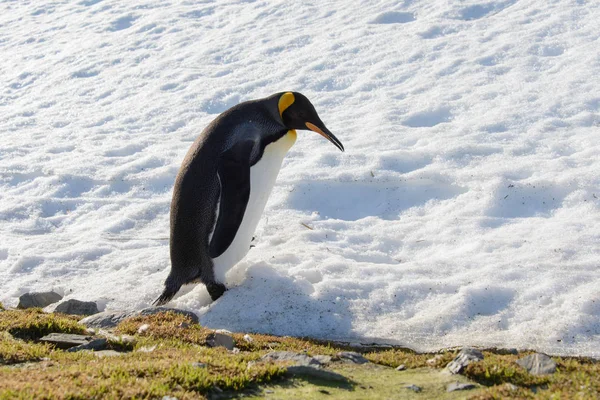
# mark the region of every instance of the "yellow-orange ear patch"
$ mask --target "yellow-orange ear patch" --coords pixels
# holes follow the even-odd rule
[[[282,95],[281,96],[278,103],[278,107],[280,115],[281,116],[284,111],[295,102],[295,97],[293,93],[291,92],[287,92]]]

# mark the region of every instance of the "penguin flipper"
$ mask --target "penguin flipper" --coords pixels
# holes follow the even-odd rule
[[[218,217],[209,247],[209,254],[211,258],[216,258],[225,252],[233,241],[242,222],[250,195],[250,164],[254,141],[245,141],[237,144],[223,154],[218,170],[219,178],[221,187]]]

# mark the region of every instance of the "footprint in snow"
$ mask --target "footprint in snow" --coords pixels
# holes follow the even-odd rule
[[[133,23],[137,18],[137,17],[130,15],[126,15],[128,16],[121,17],[113,21],[107,30],[113,32],[123,30],[129,28],[133,25]]]
[[[452,118],[451,110],[447,107],[439,107],[439,108],[427,110],[411,114],[407,119],[403,121],[403,125],[415,128],[426,127],[432,127],[445,122],[449,122]]]
[[[459,10],[457,18],[463,20],[468,21],[473,20],[480,19],[489,15],[493,15],[503,10],[516,3],[516,0],[508,0],[510,1],[498,2],[493,2],[476,4],[463,8]]]
[[[415,17],[414,14],[407,12],[399,12],[391,11],[389,12],[385,12],[380,14],[372,21],[369,23],[376,24],[385,24],[406,23],[415,21]]]

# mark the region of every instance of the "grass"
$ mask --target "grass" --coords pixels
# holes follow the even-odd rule
[[[39,309],[0,311],[0,399],[39,398],[58,399],[109,398],[161,398],[168,395],[180,399],[213,397],[250,396],[263,396],[267,388],[275,397],[296,398],[416,398],[449,399],[469,397],[473,399],[536,398],[546,399],[571,398],[591,399],[600,398],[600,363],[594,360],[573,358],[554,358],[558,365],[558,371],[554,375],[532,376],[514,362],[526,354],[513,355],[484,350],[485,360],[469,365],[462,376],[443,375],[439,372],[458,352],[448,351],[437,354],[420,354],[407,349],[364,349],[363,353],[372,363],[361,366],[337,363],[336,353],[353,348],[330,342],[299,338],[252,334],[252,340],[244,340],[244,334],[233,334],[239,352],[235,353],[224,349],[206,347],[206,340],[212,331],[192,322],[188,317],[179,314],[167,313],[131,318],[122,322],[115,330],[116,335],[134,335],[134,341],[123,342],[111,340],[111,347],[121,351],[118,356],[99,357],[93,352],[69,353],[35,341],[50,332],[83,333],[86,329],[77,323],[78,317],[45,313]],[[334,362],[329,368],[348,377],[348,383],[341,384],[288,376],[283,366],[260,361],[261,355],[278,350],[304,352],[310,355],[331,355]],[[454,380],[477,382],[482,388],[467,392],[445,393],[445,384]],[[403,388],[408,383],[414,383],[424,388],[421,394]],[[393,370],[401,363],[408,369],[404,373]],[[193,363],[205,363],[201,368]]]
[[[484,352],[485,358],[481,361],[467,366],[464,375],[475,381],[491,387],[475,399],[527,398],[554,399],[576,398],[581,399],[595,399],[600,398],[600,365],[599,361],[583,358],[553,358],[557,363],[557,370],[554,374],[537,376],[529,374],[514,362],[527,354],[511,355],[500,355]],[[516,385],[518,389],[514,390],[508,384]]]
[[[37,361],[48,356],[51,350],[50,346],[46,344],[28,343],[14,338],[7,332],[0,331],[0,365],[7,364],[23,363],[29,361]]]
[[[5,310],[0,313],[0,331],[4,331],[9,333],[14,337],[26,340],[36,340],[52,332],[60,332],[65,333],[80,334],[85,331],[85,327],[77,323],[80,317],[58,314],[48,314],[37,308],[23,310]]]

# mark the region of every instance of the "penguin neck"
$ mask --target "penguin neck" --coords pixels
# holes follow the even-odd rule
[[[292,129],[289,129],[279,140],[275,141],[278,143],[281,142],[282,149],[286,154],[292,146],[293,146],[297,139],[297,134],[296,130]]]

